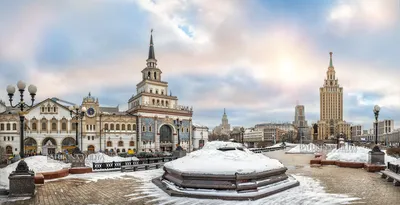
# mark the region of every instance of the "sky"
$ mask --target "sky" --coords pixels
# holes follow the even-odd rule
[[[380,119],[394,119],[396,128],[400,123],[400,11],[399,0],[285,0],[86,0],[52,1],[0,0],[0,88],[0,99],[7,100],[6,87],[22,79],[28,84],[34,84],[38,87],[37,101],[55,97],[79,104],[90,91],[97,98],[102,106],[118,106],[122,109],[127,109],[127,100],[136,93],[136,84],[141,81],[141,70],[145,68],[148,51],[150,30],[153,29],[155,52],[159,67],[162,71],[162,80],[169,82],[169,90],[179,98],[179,104],[194,107],[193,120],[197,123],[213,127],[219,124],[225,107],[231,126],[253,126],[258,123],[273,122],[293,122],[296,102],[305,106],[306,118],[310,124],[319,121],[319,89],[323,84],[329,64],[329,52],[333,52],[333,63],[339,83],[344,89],[344,120],[353,124],[363,124],[365,129],[371,128],[374,117],[372,110],[375,104],[381,106]]]

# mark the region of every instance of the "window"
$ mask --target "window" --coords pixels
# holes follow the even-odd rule
[[[160,100],[157,100],[157,105],[160,105]]]
[[[131,125],[129,123],[127,126],[127,130],[131,130]]]
[[[135,146],[135,142],[134,141],[130,141],[129,144],[129,146],[132,146],[130,147]]]
[[[154,90],[150,89],[150,93],[153,93],[153,91]]]
[[[8,141],[10,141],[10,137],[8,135],[7,140]]]
[[[93,125],[93,130],[95,130],[95,125]]]
[[[0,124],[0,130],[4,130],[4,124]]]
[[[104,129],[107,130],[108,130],[108,126],[107,122],[104,126]]]
[[[125,126],[126,128],[125,124],[122,124],[121,127],[122,127],[121,130],[125,130]]]
[[[90,136],[88,136],[88,140],[90,140]]]
[[[120,130],[120,124],[116,124],[116,130]]]
[[[45,108],[43,106],[41,109],[42,113],[46,112],[45,111]]]
[[[112,147],[112,142],[111,141],[107,141],[107,147]]]
[[[119,147],[123,147],[124,145],[123,141],[119,141],[118,144]]]
[[[152,132],[152,128],[153,127],[149,126],[149,132]]]
[[[136,130],[136,124],[133,124],[132,126],[132,130]]]
[[[124,149],[122,149],[122,152],[125,153],[127,151]]]
[[[110,124],[110,130],[114,130],[114,124]]]
[[[56,107],[53,107],[53,111],[56,112]]]
[[[46,123],[44,121],[42,124],[41,130],[47,130]]]
[[[157,74],[158,73],[154,72],[154,79],[157,79]]]
[[[155,99],[153,99],[152,102],[153,105],[155,105]]]
[[[143,133],[144,132],[146,131],[146,127],[144,125],[142,128]]]
[[[14,141],[14,137],[13,136],[11,137],[12,141]]]
[[[161,103],[162,106],[164,106],[164,100],[162,100]]]
[[[6,149],[6,154],[9,155],[13,154],[12,151],[12,147],[11,146],[7,146]]]
[[[92,140],[94,140],[94,136],[92,136]]]
[[[8,130],[12,129],[10,127],[10,123],[7,123],[7,130]]]
[[[46,107],[48,108],[47,111],[50,112],[50,107]]]
[[[54,121],[52,124],[52,131],[56,131],[57,129],[57,125]]]
[[[164,95],[164,91],[162,89],[161,94],[162,95]]]
[[[62,122],[62,131],[66,131],[67,129],[67,124],[64,122]]]
[[[86,125],[86,130],[89,130],[89,125]]]
[[[4,135],[4,141],[6,141],[6,137]]]
[[[182,126],[181,130],[182,134],[184,132],[184,128]]]
[[[158,89],[156,89],[156,94],[158,94]]]
[[[189,132],[189,128],[188,129],[187,127],[186,132]]]
[[[13,130],[17,130],[17,124],[15,123],[13,123]]]

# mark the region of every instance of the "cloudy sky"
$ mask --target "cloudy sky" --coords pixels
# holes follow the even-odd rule
[[[179,96],[179,104],[193,106],[195,122],[212,127],[220,123],[225,107],[231,124],[249,126],[264,122],[293,121],[296,101],[306,106],[306,116],[309,122],[316,122],[319,118],[319,88],[323,83],[329,62],[329,52],[333,51],[333,62],[340,85],[344,87],[344,117],[346,121],[370,128],[373,118],[372,108],[376,103],[382,107],[381,118],[395,119],[395,124],[400,124],[400,11],[399,0],[302,0],[124,0],[16,1],[0,0],[0,88],[0,98],[6,101],[5,87],[21,79],[38,86],[38,101],[55,96],[78,104],[89,91],[105,106],[119,106],[127,109],[127,100],[136,93],[136,85],[141,79],[141,71],[145,66],[148,50],[150,29],[154,29],[154,44],[159,67],[163,72],[163,80],[168,81],[172,94]]]

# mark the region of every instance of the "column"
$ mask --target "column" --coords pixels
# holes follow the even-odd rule
[[[137,140],[137,148],[138,146],[137,150],[137,153],[141,151],[141,139],[142,127],[141,118],[139,115],[138,119],[138,123],[137,121],[138,125],[138,129]]]
[[[154,141],[155,146],[155,150],[161,151],[160,150],[160,139],[159,141],[160,136],[158,131],[158,127],[156,126],[158,126],[157,121],[158,117],[155,117],[154,120],[154,127],[155,139],[154,137],[155,143]]]

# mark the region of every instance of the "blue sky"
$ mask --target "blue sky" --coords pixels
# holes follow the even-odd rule
[[[323,84],[329,61],[329,51],[333,52],[333,62],[340,85],[344,87],[344,117],[346,121],[370,128],[373,120],[372,108],[376,103],[382,107],[381,118],[394,119],[396,125],[400,120],[400,84],[398,78],[400,74],[400,21],[399,0],[312,0],[306,1],[286,0],[217,0],[147,0],[27,1],[12,1],[0,0],[0,87],[0,98],[6,100],[5,86],[14,84],[20,79],[38,86],[38,100],[55,97],[78,103],[91,91],[94,96],[98,97],[102,105],[127,108],[127,100],[136,93],[136,85],[141,79],[141,71],[145,66],[148,50],[150,28],[154,29],[155,50],[159,67],[163,72],[163,80],[168,81],[170,91],[179,97],[179,104],[194,106],[194,121],[214,128],[220,121],[225,107],[231,125],[248,126],[264,122],[293,121],[296,100],[305,105],[308,122],[316,122],[319,117],[319,87]]]

